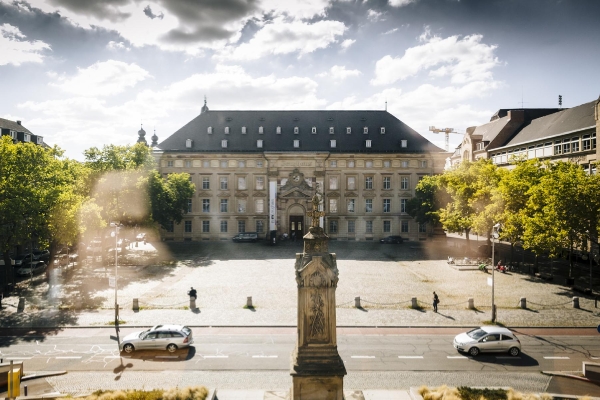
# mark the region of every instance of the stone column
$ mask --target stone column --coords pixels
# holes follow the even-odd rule
[[[304,238],[304,252],[296,254],[295,268],[298,291],[298,311],[297,344],[291,358],[291,374],[293,382],[290,399],[295,400],[307,400],[320,399],[343,400],[343,380],[346,370],[337,349],[336,328],[336,305],[335,292],[338,280],[338,272],[335,254],[328,253],[328,237],[319,225],[319,220],[324,213],[318,211],[319,199],[316,194],[313,198],[313,210],[307,214],[312,218],[312,225]]]

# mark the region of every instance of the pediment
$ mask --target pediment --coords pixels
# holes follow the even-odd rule
[[[358,194],[356,192],[350,191],[349,192],[345,192],[345,197],[358,197]]]
[[[235,197],[240,197],[244,198],[248,197],[248,193],[245,191],[236,191],[235,193]]]
[[[286,199],[293,198],[299,198],[306,199],[311,198],[311,195],[306,193],[302,191],[297,188],[291,190],[286,193],[282,193],[281,198],[288,198]]]
[[[394,194],[391,192],[382,192],[381,195],[381,197],[386,198],[394,197]]]
[[[399,197],[412,197],[412,193],[409,191],[405,191],[403,192],[399,192]]]
[[[366,198],[375,198],[376,196],[376,194],[372,191],[367,191],[363,192],[363,197]]]
[[[230,197],[230,192],[226,191],[222,191],[218,193],[217,197]]]
[[[201,191],[198,193],[198,197],[211,197],[213,193],[205,191]]]
[[[336,273],[337,269],[335,265],[330,265],[322,256],[314,256],[306,265],[297,271],[297,280],[301,287],[313,287],[322,288],[335,287],[337,286],[338,278]]]
[[[254,192],[253,195],[253,197],[267,197],[267,194],[264,192]]]
[[[330,198],[339,198],[340,196],[340,192],[335,191],[333,192],[328,192],[326,196]]]

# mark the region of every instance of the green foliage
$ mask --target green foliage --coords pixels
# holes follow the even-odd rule
[[[109,391],[99,390],[86,397],[82,398],[86,400],[204,400],[208,395],[208,390],[202,386],[193,386],[195,387],[177,388],[177,387],[166,390],[157,389],[153,390],[123,390]]]
[[[507,391],[503,389],[491,389],[485,388],[481,389],[462,386],[457,388],[459,395],[462,400],[479,400],[482,398],[488,400],[507,400]]]
[[[423,176],[415,187],[415,196],[407,202],[407,213],[411,216],[419,223],[427,223],[432,225],[439,222],[438,210],[447,204],[447,199],[444,198],[445,193],[440,186],[440,181],[439,176]]]
[[[159,224],[164,228],[172,221],[179,223],[182,219],[187,206],[187,202],[193,195],[195,191],[195,187],[189,180],[189,174],[185,173],[175,174],[170,174],[167,179],[163,179],[157,171],[153,171],[149,174],[148,181],[148,190],[151,203],[151,211],[153,220]]]
[[[102,173],[110,171],[125,170],[152,169],[155,165],[154,159],[152,157],[151,149],[142,143],[137,143],[132,146],[105,145],[101,150],[95,147],[89,149],[84,151],[87,166],[92,170],[98,173]]]

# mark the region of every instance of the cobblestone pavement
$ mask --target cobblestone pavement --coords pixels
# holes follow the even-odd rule
[[[120,318],[128,325],[152,325],[156,323],[182,323],[195,326],[295,326],[297,294],[294,272],[294,254],[302,251],[301,243],[290,243],[285,246],[271,247],[260,244],[233,244],[226,241],[176,246],[172,264],[142,267],[119,266],[118,302],[121,306]],[[491,319],[491,287],[487,285],[491,274],[475,270],[459,271],[446,262],[446,254],[456,255],[456,249],[444,243],[429,247],[406,243],[400,246],[345,242],[330,244],[330,251],[338,253],[339,280],[337,293],[337,326],[474,326]],[[115,268],[95,265],[81,266],[53,270],[48,283],[38,280],[28,288],[22,287],[19,295],[26,299],[25,313],[17,313],[18,295],[4,298],[0,318],[3,326],[78,326],[105,325],[114,320],[114,288],[108,287],[108,278]],[[597,326],[600,322],[600,313],[592,297],[574,292],[558,280],[550,282],[522,272],[495,273],[495,302],[498,308],[498,321],[508,326]],[[198,290],[197,309],[191,311],[186,293],[192,285]],[[438,313],[432,312],[431,299],[434,289],[441,299]],[[248,296],[252,296],[254,309],[243,309]],[[517,308],[521,297],[526,297],[528,309]],[[580,309],[572,307],[572,296],[579,296]],[[133,299],[139,299],[140,312],[132,311]],[[475,311],[467,309],[468,298],[474,298]],[[410,309],[412,297],[417,299],[420,309]],[[355,297],[360,297],[362,308],[354,308]],[[159,248],[162,253],[170,250]]]

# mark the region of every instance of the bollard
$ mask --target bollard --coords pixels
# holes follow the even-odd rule
[[[139,310],[139,302],[137,298],[134,298],[133,301],[133,311],[138,312]]]
[[[579,297],[573,297],[572,301],[573,307],[573,308],[577,308],[577,309],[581,308],[579,306]]]
[[[25,298],[21,297],[19,299],[17,310],[18,313],[20,313],[24,312],[25,304]]]
[[[28,396],[28,389],[27,385],[24,385],[24,396]]]
[[[595,308],[598,308],[597,304],[598,300],[598,296],[596,296],[595,299]]]
[[[361,305],[360,297],[355,297],[355,308],[360,308],[358,309],[362,308]]]
[[[474,310],[475,308],[474,303],[474,299],[472,298],[468,298],[468,309]]]
[[[416,296],[415,298],[414,296],[411,300],[411,308],[414,309],[418,309],[418,304]]]
[[[248,296],[247,298],[247,302],[246,307],[249,308],[253,308],[252,301],[252,296]]]
[[[520,298],[520,305],[519,305],[521,309],[526,309],[527,307],[526,303],[526,299],[527,298],[524,297]]]
[[[192,296],[190,296],[190,306],[189,304],[190,310],[195,310],[196,308],[196,298]]]

